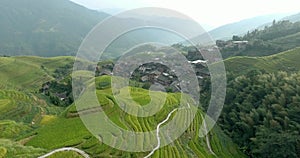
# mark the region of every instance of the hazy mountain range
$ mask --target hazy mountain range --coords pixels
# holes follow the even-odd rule
[[[103,12],[91,10],[67,0],[21,0],[2,0],[0,3],[0,55],[26,55],[49,56],[75,55],[81,42],[87,34],[94,26],[105,18],[110,15]],[[162,42],[166,44],[173,44],[184,40],[176,35],[165,31],[148,29],[143,31],[138,31],[131,33],[130,37],[126,35],[108,49],[109,56],[118,56],[114,53],[121,54],[125,50],[133,46],[138,42],[149,41]],[[248,30],[252,30],[275,19],[281,19],[287,15],[283,14],[277,14],[275,15],[261,16],[222,26],[209,32],[214,39],[220,39],[229,38],[233,35],[246,33]],[[190,30],[195,30],[195,28],[191,28],[191,21],[178,18],[158,17],[153,17],[149,16],[147,20],[152,20],[159,24],[160,22],[165,21],[176,27],[183,27]],[[129,23],[142,23],[145,19],[134,18],[136,19],[124,19]],[[300,18],[298,14],[284,18],[296,21]]]
[[[239,21],[239,22],[232,23],[224,25],[210,31],[209,32],[211,36],[215,39],[226,39],[230,38],[234,35],[241,35],[247,33],[247,31],[251,31],[263,25],[270,24],[274,20],[279,20],[289,15],[290,14],[274,14],[270,15],[267,15],[255,17]],[[295,19],[297,22],[300,18],[299,16],[297,21],[295,17]]]

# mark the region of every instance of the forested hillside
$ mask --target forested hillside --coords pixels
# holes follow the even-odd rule
[[[76,55],[75,54],[82,40],[86,35],[94,26],[96,24],[109,15],[105,13],[90,10],[67,0],[0,0],[0,55],[26,55],[49,56]]]
[[[217,45],[219,46],[221,51],[224,58],[235,56],[267,56],[298,47],[300,46],[300,22],[296,22],[294,23],[286,20],[277,22],[274,20],[272,26],[265,26],[265,28],[261,30],[257,29],[253,31],[248,31],[247,35],[241,36],[233,36],[232,40],[226,41],[217,41]]]
[[[300,156],[300,119],[297,113],[300,113],[300,104],[299,100],[300,90],[300,66],[298,61],[300,57],[300,48],[265,57],[236,57],[225,60],[225,64],[227,71],[228,84],[225,104],[219,122],[220,126],[249,157],[266,157],[270,158],[287,157],[291,157],[296,158]],[[202,92],[203,98],[209,98],[209,81],[207,81]],[[203,104],[207,104],[208,100],[202,99]]]
[[[214,38],[216,40],[226,40],[230,39],[233,35],[237,35],[242,36],[248,32],[246,31],[251,31],[263,25],[267,24],[273,20],[275,20],[273,19],[279,20],[284,17],[288,15],[286,14],[270,14],[272,15],[267,15],[255,17],[247,19],[232,23],[224,25],[210,31],[209,32],[213,39]]]
[[[75,56],[82,41],[93,28],[101,21],[110,16],[105,13],[88,9],[68,0],[0,0],[0,56],[6,55],[7,56],[26,55],[47,57],[64,56]],[[117,58],[129,49],[137,44],[147,42],[160,42],[166,44],[173,44],[185,40],[178,35],[158,28],[143,28],[126,32],[119,37],[115,37],[116,39],[109,45],[104,54],[106,58]],[[121,24],[144,24],[145,20],[154,21],[159,24],[168,20],[170,25],[175,25],[178,27],[185,27],[192,30],[193,29],[193,21],[179,18],[174,18],[154,16],[148,16],[140,15],[133,18],[119,17]]]
[[[253,71],[245,75],[240,76],[229,82],[227,92],[227,96],[221,119],[219,121],[220,125],[233,140],[238,143],[245,153],[254,157],[270,157],[274,158],[283,157],[295,158],[300,156],[300,120],[299,116],[300,108],[300,95],[300,74],[296,73],[290,74],[286,72],[270,73],[262,73],[258,71]]]

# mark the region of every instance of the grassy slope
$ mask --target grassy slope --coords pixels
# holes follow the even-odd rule
[[[130,153],[114,149],[106,145],[101,143],[94,137],[90,134],[82,123],[80,118],[76,117],[76,109],[74,105],[65,112],[66,116],[59,117],[45,124],[40,128],[36,130],[37,135],[30,140],[27,145],[49,149],[53,149],[68,146],[76,147],[84,150],[92,156],[103,157],[113,156],[114,157],[142,157],[148,154],[146,153]],[[123,128],[135,131],[146,131],[154,129],[159,122],[165,119],[167,115],[174,107],[179,102],[180,94],[168,94],[167,101],[162,110],[155,117],[139,118],[127,114],[120,109],[116,104],[111,94],[111,90],[109,89],[97,90],[98,98],[105,112],[113,122]],[[189,129],[177,140],[172,144],[160,149],[161,150],[156,151],[153,157],[192,157],[198,156],[199,157],[215,157],[210,154],[205,143],[205,139],[197,137],[198,130],[202,120],[200,116],[201,111],[199,111]],[[210,133],[210,136],[212,147],[218,156],[225,157],[244,157],[237,149],[237,147],[217,128]],[[145,103],[145,97],[147,101],[147,91],[142,89],[134,88],[132,91],[132,95],[137,102]],[[107,82],[108,77],[97,78],[97,83],[102,81]],[[185,118],[190,116],[181,116]]]
[[[300,61],[299,63],[300,55],[300,48],[296,48],[291,50],[277,54],[271,56],[263,57],[235,57],[225,60],[226,71],[234,74],[238,76],[239,75],[245,74],[250,71],[253,70],[264,70],[268,72],[286,71],[289,72],[296,72],[300,70]]]
[[[63,66],[74,61],[74,57],[59,57],[51,58],[29,57],[0,57],[0,86],[3,88],[11,89],[12,88],[24,90],[35,90],[41,87],[42,83],[52,79],[51,75],[57,67]],[[41,67],[44,66],[44,68]]]
[[[44,100],[36,96],[35,92],[37,92],[39,88],[41,88],[42,84],[48,81],[53,79],[51,75],[55,70],[57,68],[73,62],[75,57],[56,57],[52,58],[30,57],[24,57],[20,56],[18,57],[0,57],[0,120],[13,120],[19,122],[29,123],[39,121],[41,118],[41,114],[46,112],[55,113],[55,111],[60,109],[48,107]]]

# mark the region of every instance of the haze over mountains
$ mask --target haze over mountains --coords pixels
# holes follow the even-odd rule
[[[110,15],[103,12],[90,10],[77,4],[67,0],[26,0],[22,1],[14,0],[2,0],[0,3],[1,10],[0,11],[0,55],[20,55],[55,56],[75,55],[81,42],[90,30],[98,23]],[[121,54],[114,54],[128,49],[130,45],[134,45],[138,41],[150,41],[163,42],[170,45],[184,40],[173,34],[167,32],[148,29],[149,30],[139,31],[130,34],[131,37],[124,37],[115,45],[108,48],[107,52],[114,57]],[[224,25],[209,32],[214,39],[227,39],[232,37],[232,35],[238,35],[243,34],[260,26],[269,23],[274,19],[281,19],[287,15],[285,14],[272,15],[262,16],[244,20],[231,24]],[[153,20],[159,23],[162,21],[169,21],[170,25],[178,25],[178,27],[184,27],[187,29],[194,29],[189,27],[191,22],[179,18],[157,17],[148,17],[148,20]],[[283,18],[295,21],[299,21],[299,14]],[[143,22],[143,19],[126,19],[128,23],[137,22]]]
[[[239,21],[239,22],[232,23],[221,26],[213,30],[209,31],[209,32],[213,38],[217,40],[220,39],[227,39],[232,38],[233,35],[242,35],[246,33],[248,32],[246,31],[251,31],[263,25],[270,24],[274,20],[279,20],[289,15],[290,14],[273,14],[271,15],[267,15],[255,17]],[[298,19],[297,22],[299,19],[298,17]]]
[[[2,22],[0,25],[0,55],[23,55],[54,56],[75,55],[81,42],[90,30],[98,23],[110,15],[103,12],[90,10],[68,0],[55,0],[51,1],[45,0],[25,0],[21,2],[17,0],[5,0],[0,2],[0,6],[2,6],[0,13],[0,19]],[[109,48],[108,52],[113,53],[123,51],[131,45],[135,45],[135,41],[152,41],[163,42],[167,44],[172,44],[184,40],[165,31],[148,29],[144,31],[139,31],[132,33],[130,38],[125,37],[113,47]],[[170,21],[170,24],[180,24],[179,28],[185,26],[190,30],[190,21],[178,18],[158,17],[154,17],[148,16],[147,19],[159,23],[166,21]],[[137,18],[123,19],[127,23],[144,23],[145,19],[137,17]]]

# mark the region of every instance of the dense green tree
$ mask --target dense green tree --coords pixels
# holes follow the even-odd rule
[[[299,118],[300,106],[299,88],[300,82],[300,73],[294,74],[289,74],[285,72],[279,72],[275,74],[268,74],[257,71],[252,71],[244,75],[236,78],[229,81],[227,91],[227,95],[222,115],[219,121],[220,125],[225,131],[250,157],[266,157],[270,158],[285,157],[299,157],[300,125],[300,116]]]

